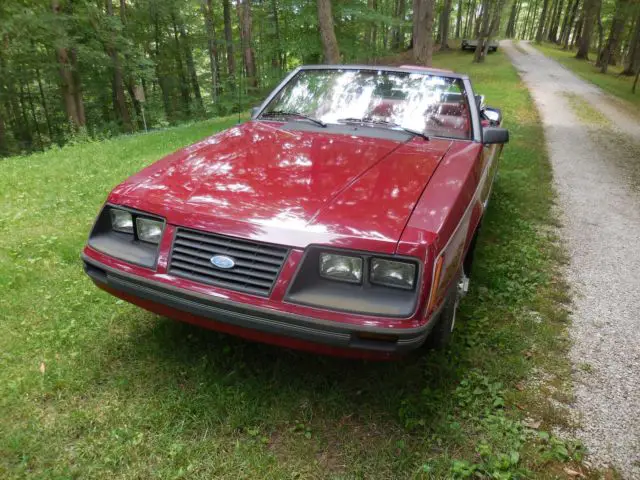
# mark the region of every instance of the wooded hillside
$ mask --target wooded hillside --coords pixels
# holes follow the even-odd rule
[[[433,50],[451,48],[460,37],[481,39],[474,60],[483,61],[489,39],[501,36],[555,42],[567,48],[576,47],[578,58],[596,58],[604,73],[609,65],[624,63],[624,74],[635,75],[640,68],[640,0],[166,0],[66,0],[36,1],[23,0],[0,3],[0,156],[61,145],[78,136],[104,137],[201,118],[228,114],[251,107],[291,69],[302,63],[373,62],[378,58],[413,48],[413,61],[418,64],[430,65]]]

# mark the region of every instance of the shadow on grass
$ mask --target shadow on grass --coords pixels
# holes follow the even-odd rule
[[[163,430],[179,428],[194,438],[209,431],[219,436],[249,438],[247,433],[258,430],[269,438],[277,436],[288,442],[296,442],[296,433],[291,429],[302,428],[313,431],[314,441],[324,445],[361,445],[357,438],[366,437],[365,443],[386,450],[394,451],[388,444],[400,441],[417,446],[430,434],[443,435],[449,438],[462,433],[460,429],[451,432],[451,416],[456,405],[455,389],[473,367],[473,355],[461,336],[448,352],[423,351],[394,362],[370,362],[314,355],[251,342],[146,313],[151,320],[132,327],[126,339],[108,338],[96,351],[100,367],[93,371],[92,388],[98,397],[116,395],[131,406],[138,405],[140,409],[131,420],[145,424],[152,418],[162,418]],[[464,332],[464,318],[459,325]],[[132,322],[127,317],[121,322]]]

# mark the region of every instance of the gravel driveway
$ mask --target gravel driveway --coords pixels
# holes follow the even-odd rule
[[[580,426],[577,434],[589,451],[588,461],[599,467],[615,467],[624,478],[640,479],[640,153],[640,121],[622,112],[615,101],[527,44],[520,43],[518,51],[509,40],[501,43],[530,90],[542,118],[562,214],[562,232],[570,257],[567,276],[574,291],[571,333],[573,342],[571,357],[574,367],[575,399],[574,407]],[[605,125],[596,126],[583,123],[571,107],[567,94],[577,95],[578,100],[586,102],[602,114]]]

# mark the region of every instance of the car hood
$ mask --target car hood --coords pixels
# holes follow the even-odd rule
[[[282,130],[277,123],[249,122],[220,133],[174,153],[131,177],[112,192],[108,201],[164,216],[169,223],[262,241],[302,247],[312,243],[348,245],[350,238],[368,239],[389,245],[382,250],[393,251],[411,212],[438,163],[451,145],[451,141],[438,139],[427,142],[418,137],[407,141],[399,141],[351,135]]]

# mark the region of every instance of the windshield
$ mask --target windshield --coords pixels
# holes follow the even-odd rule
[[[336,69],[302,70],[291,79],[268,104],[260,117],[269,118],[297,119],[294,114],[300,115],[299,119],[313,120],[320,124],[360,123],[377,127],[400,127],[433,136],[441,136],[462,139],[470,139],[470,123],[468,103],[462,80],[429,74],[368,70]]]

